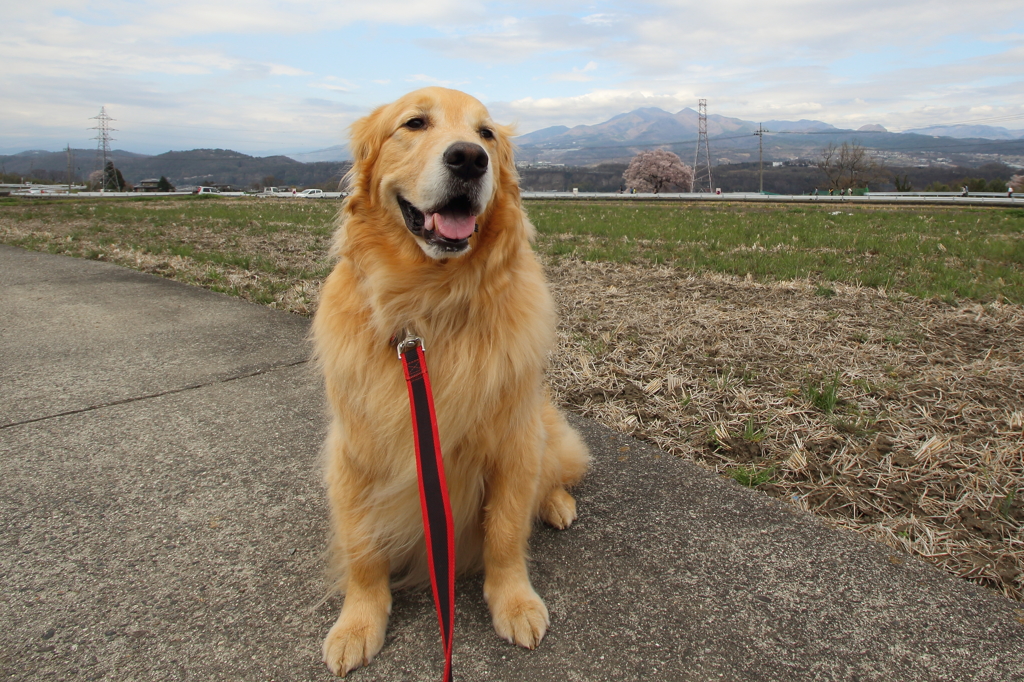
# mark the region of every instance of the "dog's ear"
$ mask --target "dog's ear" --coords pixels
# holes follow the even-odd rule
[[[393,104],[378,107],[368,115],[354,122],[350,127],[349,147],[353,157],[353,164],[345,178],[353,200],[349,202],[349,209],[361,201],[368,200],[372,202],[370,186],[377,158],[386,140],[392,132],[393,118]]]
[[[517,186],[519,180],[514,157],[515,147],[511,140],[516,134],[515,125],[507,125],[493,124],[497,144],[495,156],[501,175],[499,182],[503,185],[510,183]]]
[[[385,105],[379,107],[368,115],[354,122],[350,127],[350,140],[349,144],[353,157],[354,165],[361,165],[369,162],[372,166],[373,161],[390,132],[391,120],[389,113],[391,105]]]

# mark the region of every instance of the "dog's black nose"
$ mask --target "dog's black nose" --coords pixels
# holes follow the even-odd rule
[[[448,147],[444,154],[444,163],[455,176],[465,180],[474,180],[483,176],[487,169],[489,160],[486,152],[480,145],[464,142],[457,142]]]

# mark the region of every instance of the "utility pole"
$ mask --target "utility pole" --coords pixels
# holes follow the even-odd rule
[[[707,130],[707,99],[700,98],[698,108],[698,138],[693,169],[693,178],[691,184],[691,193],[696,192],[698,187],[703,188],[705,177],[707,182],[707,189],[709,193],[713,193],[713,182]],[[703,146],[703,162],[699,164]]]
[[[69,142],[66,148],[67,160],[67,170],[68,190],[69,195],[72,187],[72,164],[73,166],[72,157],[70,144]]]
[[[106,191],[108,183],[106,168],[108,162],[108,158],[111,154],[110,143],[114,138],[110,137],[110,132],[116,130],[110,127],[109,123],[115,120],[105,113],[105,106],[101,106],[101,111],[97,116],[90,119],[98,121],[97,125],[90,129],[99,131],[94,139],[98,140],[97,151],[97,157],[101,164],[101,170],[103,174],[103,181],[101,191]],[[116,173],[112,179],[114,183],[114,189],[117,189]]]
[[[759,194],[763,194],[763,137],[764,133],[771,132],[763,127],[759,122],[759,129],[753,134],[759,136]]]

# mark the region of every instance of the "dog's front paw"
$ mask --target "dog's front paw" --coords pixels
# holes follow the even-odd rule
[[[323,661],[334,675],[344,677],[353,670],[368,664],[383,646],[387,620],[385,615],[384,619],[368,617],[360,618],[343,610],[341,615],[326,637],[323,644]]]
[[[544,603],[532,588],[527,585],[525,588],[496,595],[492,595],[488,598],[494,627],[498,635],[507,641],[528,649],[535,649],[544,637],[550,622],[548,611]]]

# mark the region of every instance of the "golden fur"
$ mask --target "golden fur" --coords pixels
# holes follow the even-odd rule
[[[332,561],[345,602],[323,645],[324,662],[339,676],[367,663],[381,648],[391,604],[391,583],[420,583],[427,577],[407,388],[391,337],[408,328],[424,339],[456,531],[458,570],[485,569],[484,593],[499,637],[531,649],[542,640],[548,625],[547,609],[530,584],[526,563],[527,542],[536,517],[558,528],[567,528],[576,517],[575,502],[565,490],[584,475],[590,457],[583,442],[551,403],[542,377],[556,322],[553,303],[530,243],[534,232],[521,207],[509,128],[494,124],[482,104],[462,92],[430,87],[412,93],[356,122],[351,131],[354,165],[335,240],[336,267],[325,282],[313,327],[316,355],[323,371],[333,419],[325,446],[325,473],[333,528]],[[442,254],[411,227],[397,198],[402,197],[433,225],[433,207],[451,186],[478,203],[477,232],[454,247],[462,252]],[[487,173],[466,181],[448,178],[447,151],[457,144],[486,150]]]

